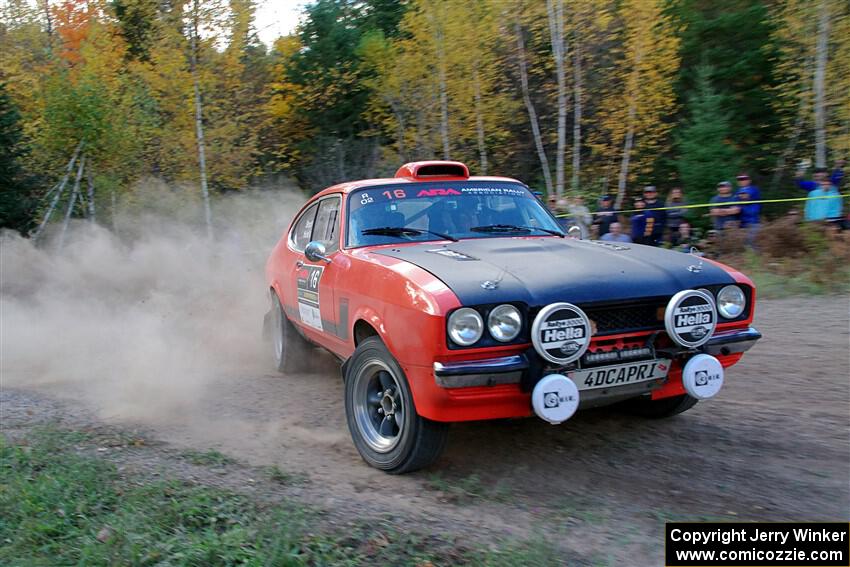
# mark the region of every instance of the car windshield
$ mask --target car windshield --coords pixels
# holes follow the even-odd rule
[[[366,188],[351,192],[348,200],[347,247],[353,247],[414,241],[430,241],[447,239],[486,238],[509,236],[563,234],[561,227],[539,200],[524,186],[517,183],[489,181],[406,183]]]

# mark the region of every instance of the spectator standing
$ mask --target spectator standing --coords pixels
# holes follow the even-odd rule
[[[748,200],[753,201],[759,201],[763,199],[760,193],[760,189],[752,183],[751,179],[747,173],[741,173],[736,178],[738,186],[738,193],[746,189],[748,192]],[[749,205],[754,208],[750,210],[755,212],[756,216],[760,216],[762,208],[760,204]]]
[[[588,208],[584,202],[584,198],[580,195],[576,195],[568,205],[570,216],[574,224],[580,227],[582,232],[582,238],[587,238],[589,234],[589,230],[592,222],[592,216]]]
[[[840,221],[842,214],[842,201],[838,190],[828,178],[821,177],[819,188],[809,192],[809,198],[822,197],[831,197],[833,198],[815,199],[806,201],[804,212],[804,219],[807,221],[821,221],[825,220]]]
[[[614,201],[612,196],[608,195],[603,195],[599,200],[599,207],[592,223],[598,227],[598,235],[600,238],[610,231],[610,226],[613,222],[617,222],[617,216],[614,210],[613,205]]]
[[[610,230],[603,235],[600,239],[603,241],[625,243],[631,243],[632,239],[626,234],[622,233],[622,225],[618,222],[615,221],[610,224]]]
[[[668,210],[666,212],[666,224],[670,234],[670,241],[673,248],[678,244],[679,232],[679,226],[684,220],[687,209],[678,207],[683,207],[688,204],[680,187],[672,188],[665,204]]]
[[[573,223],[573,219],[568,214],[568,208],[566,199],[556,199],[551,206],[552,213],[556,216],[558,222],[565,234]]]
[[[751,186],[744,186],[739,188],[737,194],[738,200],[741,204],[739,205],[740,211],[739,215],[741,228],[745,229],[747,233],[747,246],[754,247],[756,237],[760,228],[760,204],[745,204],[747,201],[756,200],[753,192]]]
[[[683,220],[678,227],[677,241],[678,243],[675,249],[685,253],[689,253],[692,247],[699,245],[699,240],[693,233],[690,223],[685,220]]]
[[[641,244],[646,244],[645,235],[647,220],[646,214],[644,211],[646,205],[642,199],[636,199],[634,206],[639,212],[633,214],[630,219],[631,227],[631,238],[634,243]]]
[[[658,198],[658,193],[656,187],[649,185],[644,188],[643,193],[646,210],[646,225],[644,233],[644,237],[645,243],[653,246],[659,246],[662,241],[664,232],[666,225],[666,211],[658,209],[663,209],[664,205]]]
[[[829,171],[825,168],[819,168],[815,169],[812,176],[812,180],[804,180],[804,170],[797,170],[795,175],[798,187],[803,190],[810,192],[820,188],[820,183],[823,179],[827,179],[837,188],[840,186],[844,176],[844,170],[845,160],[842,158],[836,162],[836,165],[832,173],[828,175]]]
[[[714,220],[714,227],[716,231],[721,231],[729,225],[739,221],[740,207],[735,205],[737,199],[732,193],[732,184],[728,181],[721,181],[717,186],[717,195],[711,198],[710,202],[717,205],[710,208],[710,215]]]

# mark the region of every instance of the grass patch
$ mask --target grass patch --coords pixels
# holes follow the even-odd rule
[[[428,480],[428,487],[433,490],[441,492],[445,501],[455,503],[462,503],[477,500],[487,500],[505,502],[511,499],[512,491],[506,483],[498,482],[494,484],[485,482],[476,474],[463,477],[447,477],[438,473],[430,476]]]
[[[235,464],[236,460],[216,450],[198,451],[189,450],[181,452],[181,456],[196,466],[224,466],[230,464]]]
[[[309,477],[302,473],[294,473],[282,470],[279,466],[275,465],[266,467],[264,469],[270,480],[282,485],[294,485],[305,484],[309,482]]]
[[[478,551],[459,547],[436,536],[424,535],[397,527],[395,521],[357,524],[331,533],[315,529],[318,512],[289,502],[271,507],[236,492],[177,481],[146,481],[121,475],[114,465],[74,446],[91,441],[74,432],[46,429],[32,433],[23,444],[8,445],[0,435],[0,564],[11,566],[115,565],[250,566],[405,564],[425,566],[463,563],[476,565],[563,564],[563,556],[542,540],[501,546],[498,550]],[[211,459],[213,466],[223,462],[206,451],[201,459]],[[280,481],[291,482],[294,477],[281,472]],[[471,483],[465,490],[475,490]]]

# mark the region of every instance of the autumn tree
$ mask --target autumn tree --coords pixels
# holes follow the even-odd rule
[[[830,158],[846,157],[850,149],[850,76],[847,70],[847,58],[850,51],[850,6],[839,0],[790,0],[774,7],[775,32],[772,37],[780,52],[776,71],[782,79],[775,88],[772,109],[783,118],[783,128],[787,145],[777,161],[777,174],[774,179],[777,183],[788,159],[795,156],[813,158],[816,165],[827,166]]]
[[[625,0],[621,5],[617,16],[622,25],[621,40],[616,67],[605,70],[610,84],[604,95],[599,123],[601,138],[595,141],[596,151],[611,152],[619,147],[619,167],[616,206],[622,205],[629,182],[635,180],[637,174],[645,174],[650,170],[657,154],[668,137],[672,125],[666,120],[676,108],[673,81],[679,68],[679,40],[676,35],[671,16],[664,11],[664,3],[659,0]]]

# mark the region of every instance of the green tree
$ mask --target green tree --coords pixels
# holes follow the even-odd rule
[[[679,0],[672,9],[681,33],[681,48],[682,68],[676,83],[677,96],[681,102],[687,101],[698,88],[700,68],[705,64],[713,68],[710,80],[712,89],[720,96],[720,107],[729,117],[729,141],[735,146],[744,166],[757,175],[759,170],[766,171],[773,165],[774,153],[780,138],[781,117],[772,106],[777,81],[775,67],[779,52],[772,38],[774,27],[767,3],[761,0]]]
[[[691,202],[707,202],[714,193],[716,185],[719,181],[731,178],[737,170],[740,158],[737,151],[729,141],[731,113],[723,109],[723,96],[717,93],[712,86],[712,69],[707,65],[698,67],[696,77],[696,90],[689,102],[690,119],[681,131],[678,140],[680,157],[677,163],[679,176]]]
[[[26,232],[30,227],[34,202],[31,190],[31,180],[27,180],[19,160],[23,154],[21,118],[7,91],[5,83],[0,83],[0,227]]]

